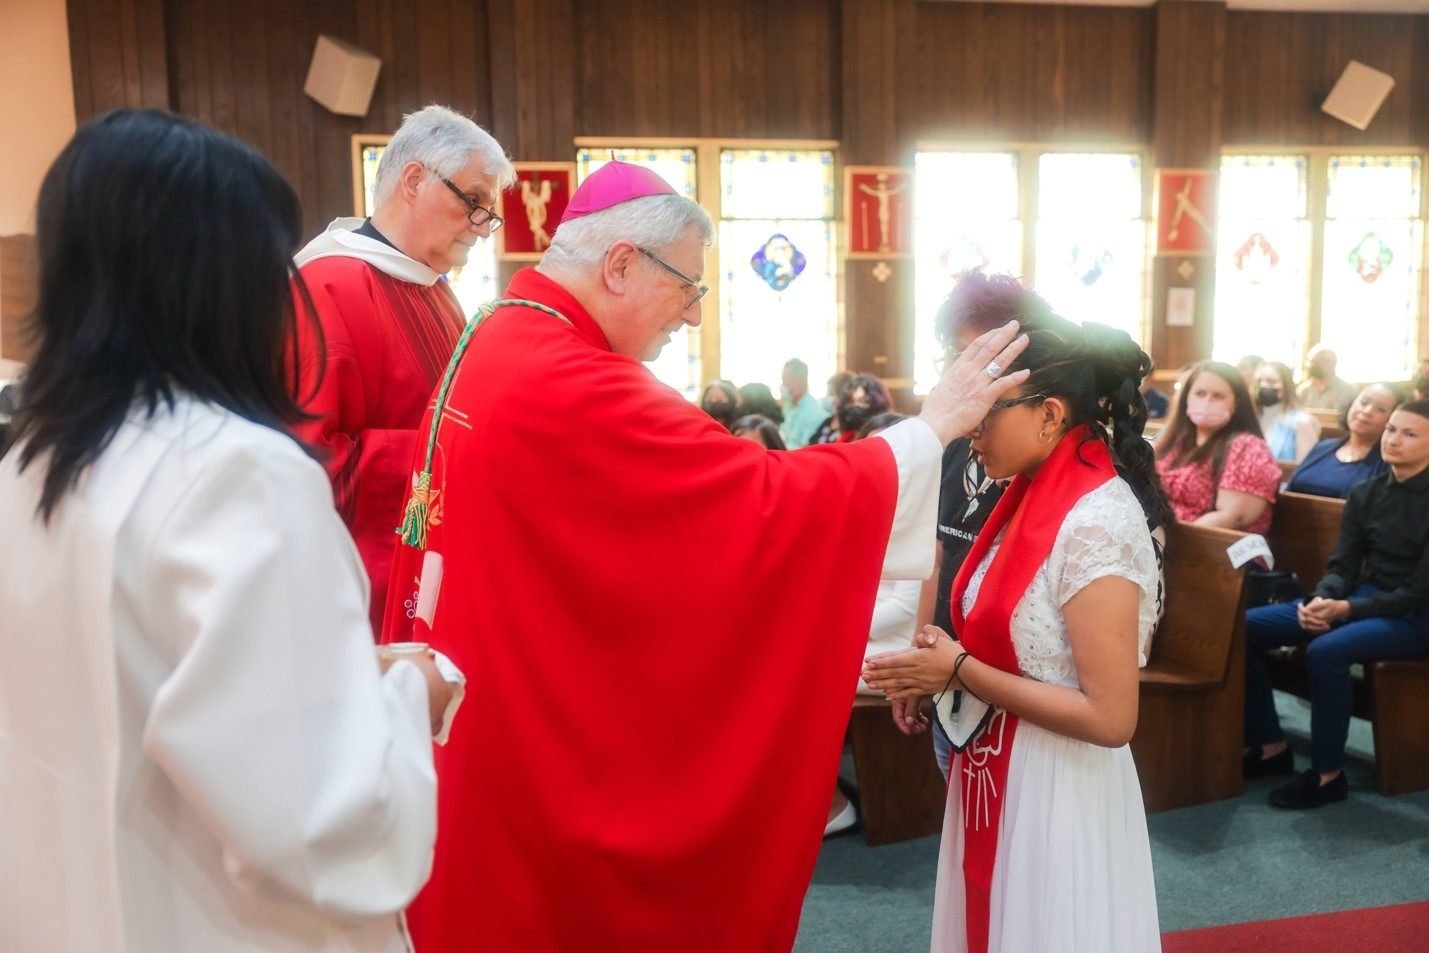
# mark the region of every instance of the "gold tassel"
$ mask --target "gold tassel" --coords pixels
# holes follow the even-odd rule
[[[417,475],[416,482],[405,509],[402,523],[397,530],[404,544],[417,549],[426,549],[429,509],[431,494],[431,472],[425,469]]]

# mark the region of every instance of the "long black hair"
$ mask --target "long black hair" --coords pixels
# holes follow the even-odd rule
[[[1107,444],[1117,471],[1133,490],[1151,526],[1159,526],[1169,521],[1173,514],[1155,467],[1153,451],[1143,436],[1148,413],[1139,385],[1154,367],[1150,358],[1125,332],[1092,322],[1079,326],[1069,322],[1057,328],[1040,327],[1026,332],[1030,343],[1008,370],[1030,369],[1031,373],[1023,388],[1028,393],[1038,393],[1065,401],[1071,426],[1089,425],[1087,440],[1098,439]]]
[[[266,159],[248,146],[200,124],[155,110],[118,110],[96,117],[77,132],[45,175],[37,205],[38,299],[26,329],[38,345],[25,373],[9,440],[18,448],[20,470],[41,459],[46,470],[37,512],[47,522],[61,499],[100,456],[135,406],[151,415],[182,391],[276,430],[305,417],[289,388],[298,375],[294,292],[314,312],[301,280],[290,282],[292,255],[300,237],[302,211],[294,191]]]

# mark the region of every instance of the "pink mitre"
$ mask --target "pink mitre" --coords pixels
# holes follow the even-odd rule
[[[656,195],[677,194],[674,189],[656,173],[642,166],[615,160],[611,160],[586,178],[574,193],[561,218],[561,224],[594,213],[634,199]]]

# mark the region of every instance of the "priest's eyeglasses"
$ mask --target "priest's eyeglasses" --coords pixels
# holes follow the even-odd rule
[[[1045,394],[1037,393],[1004,400],[993,403],[985,416],[972,431],[973,434],[980,434],[984,432],[992,415],[1001,410],[1027,402],[1047,399]]]
[[[438,174],[439,180],[458,197],[467,209],[469,222],[474,226],[489,225],[489,233],[494,233],[500,229],[504,223],[504,219],[493,210],[482,206],[474,199],[465,193],[449,179]]]
[[[684,305],[686,310],[700,301],[709,291],[708,287],[695,281],[653,253],[636,245],[638,251],[653,261],[661,268],[676,278],[688,288],[693,289],[695,293]]]

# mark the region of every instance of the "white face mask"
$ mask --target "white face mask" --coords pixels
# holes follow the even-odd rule
[[[1187,405],[1187,416],[1195,425],[1203,429],[1214,430],[1224,426],[1231,419],[1232,413],[1231,408],[1223,402],[1212,402],[1202,398],[1189,398]]]

